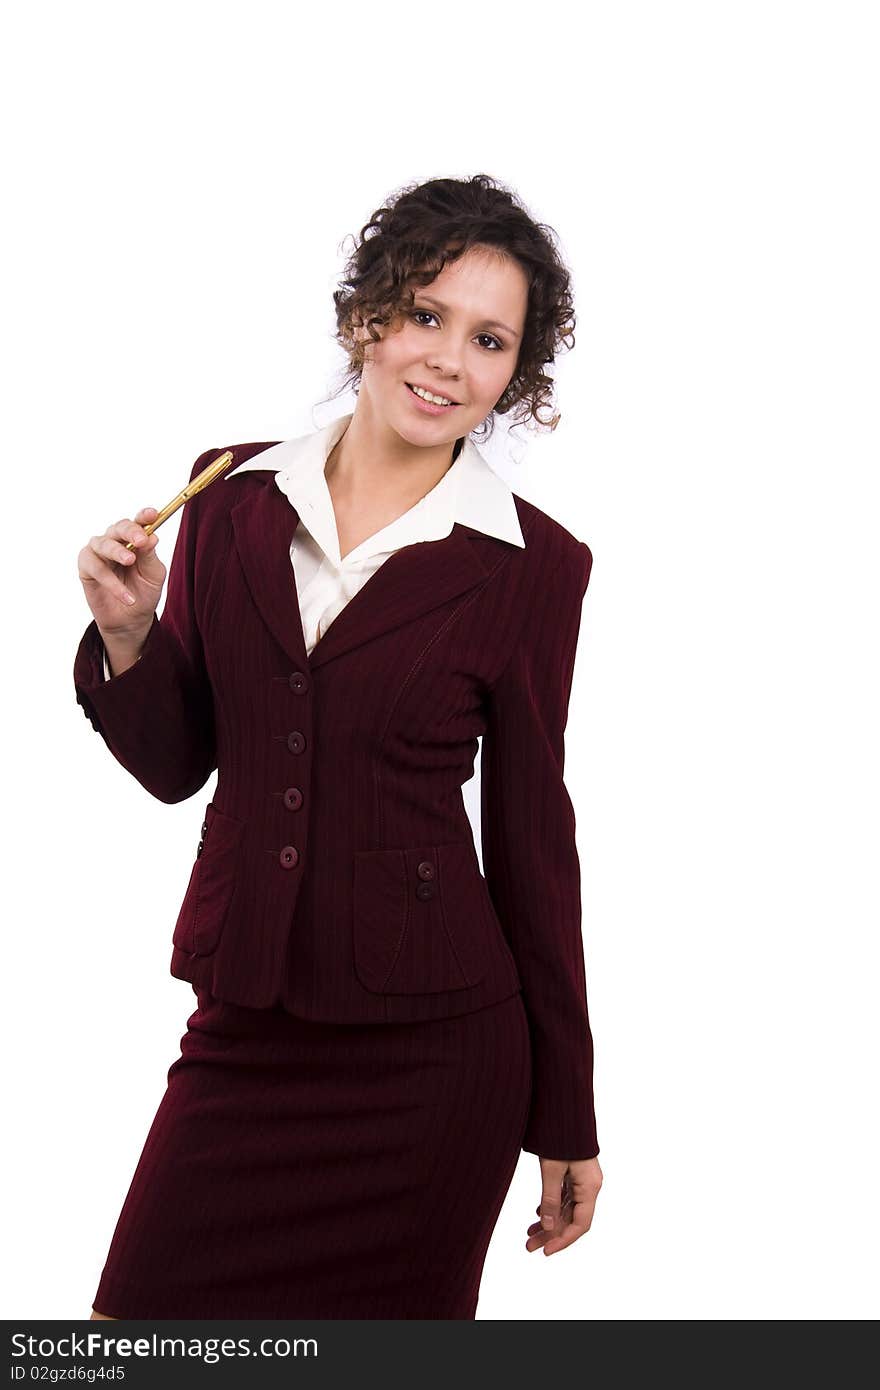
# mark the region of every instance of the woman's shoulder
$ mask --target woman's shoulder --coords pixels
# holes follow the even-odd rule
[[[189,481],[193,481],[225,452],[230,451],[233,457],[226,469],[191,497],[184,506],[180,526],[184,546],[193,544],[197,554],[222,552],[229,543],[233,509],[251,490],[263,488],[275,475],[275,469],[261,469],[255,465],[231,477],[237,465],[251,461],[277,441],[268,441],[213,447],[200,454],[192,465]]]
[[[263,441],[242,443],[211,448],[200,454],[193,465],[190,477],[190,481],[228,450],[233,455],[232,459],[217,482],[235,484],[245,479],[263,479],[274,475],[277,470],[268,461],[265,468],[260,468],[257,462],[257,455],[273,447],[281,441]],[[251,465],[247,470],[237,471],[245,464]],[[238,493],[238,488],[231,495]]]
[[[520,553],[520,566],[524,573],[537,582],[541,577],[559,573],[561,578],[572,577],[575,583],[582,575],[586,583],[592,563],[592,553],[588,544],[580,539],[557,519],[514,492],[513,496],[525,544]]]
[[[229,513],[232,507],[244,497],[247,491],[265,486],[266,482],[274,478],[277,468],[259,466],[258,456],[264,451],[272,448],[278,441],[237,443],[208,449],[197,457],[192,467],[189,481],[191,482],[225,452],[232,453],[232,459],[222,473],[205,488],[194,495],[187,505],[200,519]],[[250,465],[238,472],[242,465]]]

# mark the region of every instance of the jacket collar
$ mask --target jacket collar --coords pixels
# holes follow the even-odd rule
[[[313,668],[460,595],[485,580],[504,559],[507,551],[498,541],[525,547],[514,496],[502,479],[494,473],[467,437],[457,460],[427,497],[433,500],[418,516],[418,540],[406,540],[406,526],[392,537],[396,548],[346,604],[310,652],[306,652],[290,546],[303,506],[305,524],[311,531],[315,513],[306,510],[307,502],[328,492],[323,475],[324,462],[352,416],[348,414],[309,436],[268,446],[225,474],[224,480],[250,469],[274,473],[274,485],[251,489],[232,507],[231,516],[236,545],[249,588],[265,621],[292,661],[302,668]],[[419,504],[386,529],[388,533],[408,517],[415,522]]]
[[[489,466],[469,437],[465,437],[458,457],[437,484],[424,497],[402,515],[350,552],[346,559],[355,560],[396,550],[399,546],[448,537],[456,522],[521,547],[525,545],[511,489]],[[340,564],[337,532],[331,498],[324,474],[327,458],[353,419],[351,412],[334,420],[316,432],[276,444],[227,472],[226,479],[248,469],[269,469],[275,472],[275,482],[302,519],[303,523],[336,565]]]

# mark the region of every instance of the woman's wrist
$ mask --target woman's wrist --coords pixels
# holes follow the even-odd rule
[[[139,633],[105,633],[99,630],[111,672],[114,677],[121,674],[135,664],[140,658],[150,627]]]

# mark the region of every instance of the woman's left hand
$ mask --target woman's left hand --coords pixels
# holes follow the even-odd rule
[[[570,1245],[589,1229],[593,1218],[596,1200],[603,1180],[602,1172],[596,1157],[587,1159],[566,1161],[539,1157],[542,1179],[542,1197],[536,1210],[540,1220],[528,1227],[527,1250],[533,1251],[543,1246],[545,1255],[550,1255]]]

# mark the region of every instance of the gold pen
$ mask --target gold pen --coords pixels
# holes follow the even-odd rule
[[[196,477],[190,481],[180,493],[159,512],[155,521],[142,527],[149,536],[181,506],[199,492],[203,490],[221,474],[234,457],[233,451],[226,450]],[[134,543],[130,541],[125,544],[127,549],[134,550]]]

